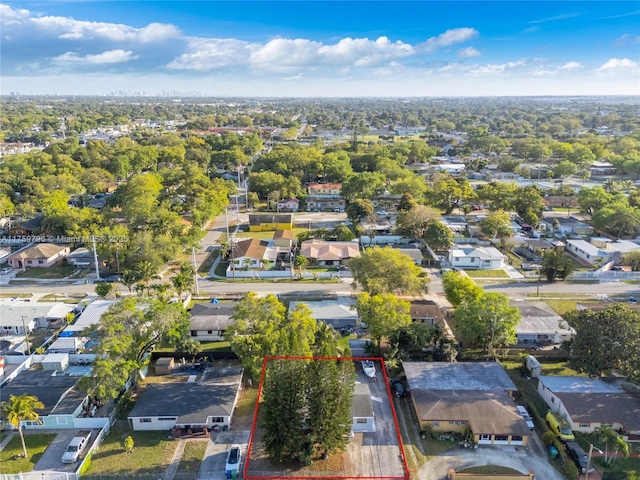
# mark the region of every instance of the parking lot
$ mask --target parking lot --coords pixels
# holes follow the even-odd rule
[[[60,472],[75,472],[78,465],[77,463],[69,464],[62,463],[62,456],[71,439],[77,434],[79,430],[73,429],[68,430],[50,431],[34,431],[34,433],[57,433],[56,437],[51,443],[34,467],[34,471],[43,472],[51,471]],[[93,430],[90,441],[81,456],[82,459],[95,439],[97,431]]]

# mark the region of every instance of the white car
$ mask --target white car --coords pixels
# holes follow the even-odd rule
[[[6,274],[12,271],[12,267],[5,267],[0,270],[0,274]]]
[[[517,408],[519,412],[523,418],[527,426],[530,430],[533,430],[535,426],[528,412],[525,407],[521,406],[517,406]]]
[[[241,460],[241,445],[232,445],[228,452],[225,467],[225,473],[228,478],[232,478],[233,472],[238,472]]]

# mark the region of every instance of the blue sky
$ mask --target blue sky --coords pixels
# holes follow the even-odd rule
[[[208,1],[106,1],[42,0],[0,2],[2,94],[10,91],[67,94],[104,94],[119,90],[158,92],[162,90],[194,91],[215,96],[389,96],[572,95],[640,94],[640,4],[636,1],[607,2],[591,1],[439,1],[435,2],[337,1],[222,2]]]

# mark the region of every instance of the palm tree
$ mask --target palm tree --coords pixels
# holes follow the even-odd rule
[[[618,452],[621,450],[624,456],[628,456],[629,452],[629,446],[617,433],[613,428],[607,425],[601,425],[594,430],[594,433],[599,442],[604,442],[605,446],[605,463],[611,464],[614,460]],[[611,456],[608,455],[608,447],[610,443],[615,450],[614,454]]]
[[[125,270],[121,276],[120,281],[128,288],[130,295],[133,293],[134,285],[138,282],[139,278],[138,273],[134,271],[130,270]]]
[[[183,297],[183,293],[190,291],[195,282],[193,275],[189,275],[181,271],[180,273],[171,279],[172,284],[174,289],[181,300]]]
[[[151,262],[143,261],[138,263],[135,270],[138,275],[139,279],[145,286],[147,290],[147,294],[149,294],[149,283],[152,279],[156,278],[157,269]]]
[[[35,421],[39,421],[39,415],[35,410],[45,409],[44,404],[35,397],[25,394],[17,396],[10,395],[9,402],[2,402],[2,409],[8,422],[19,431],[23,449],[23,457],[27,457],[27,451],[22,428],[21,422],[26,420]]]

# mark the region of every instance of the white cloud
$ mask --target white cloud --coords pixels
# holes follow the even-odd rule
[[[126,62],[138,58],[132,51],[127,51],[120,49],[103,52],[99,54],[89,54],[82,56],[72,52],[67,52],[52,59],[53,61],[63,63],[76,63],[80,62],[93,65],[104,64],[110,64]]]
[[[416,46],[416,48],[427,53],[430,53],[442,47],[449,46],[458,43],[462,43],[470,40],[479,35],[479,32],[473,28],[457,28],[455,29],[450,29],[435,37],[431,37],[426,41]]]
[[[36,32],[61,39],[80,41],[91,39],[104,39],[115,42],[131,41],[142,43],[149,43],[179,36],[181,31],[173,25],[168,24],[152,23],[142,28],[135,28],[127,25],[101,22],[80,21],[69,17],[53,16],[36,16],[30,11],[23,9],[15,9],[6,5],[1,5],[0,14],[0,24],[4,27],[12,25],[21,27],[25,32]]]
[[[191,52],[181,54],[170,62],[166,67],[171,70],[192,70],[201,71],[236,65],[248,65],[251,54],[259,49],[259,45],[239,40],[231,39],[209,39],[193,37],[188,39],[188,48]]]
[[[618,46],[632,45],[639,44],[640,42],[640,35],[626,34],[623,35],[616,39],[614,43]]]
[[[260,66],[268,66],[272,65],[283,66],[305,66],[317,62],[318,58],[318,50],[323,44],[306,39],[275,39],[268,42],[252,54],[250,60],[253,65]]]
[[[470,75],[478,76],[491,75],[502,74],[509,70],[517,69],[517,68],[526,66],[527,64],[526,60],[520,58],[520,60],[508,62],[500,64],[492,64],[480,65],[470,71]]]
[[[533,24],[544,23],[552,21],[555,21],[568,19],[580,16],[580,13],[575,12],[577,13],[574,13],[562,14],[537,20],[530,21],[529,24]]]
[[[567,71],[570,70],[574,70],[583,68],[583,66],[580,62],[570,61],[572,62],[568,62],[563,65],[559,67],[559,70],[563,70]]]
[[[532,73],[533,76],[539,77],[550,76],[554,76],[563,73],[579,70],[584,68],[582,64],[574,61],[570,61],[560,66],[555,66],[543,65],[535,69]]]
[[[480,51],[475,48],[470,46],[465,48],[459,49],[457,53],[458,57],[463,58],[471,58],[481,56],[482,54]]]
[[[392,42],[385,35],[374,41],[366,38],[353,39],[348,37],[341,40],[337,43],[333,45],[324,45],[318,51],[318,53],[324,63],[335,65],[345,65],[352,64],[356,66],[368,66],[377,65],[386,60],[395,59],[410,56],[415,54],[414,47],[400,41]]]
[[[627,58],[611,58],[601,66],[594,71],[601,73],[640,73],[640,64],[634,61]]]

